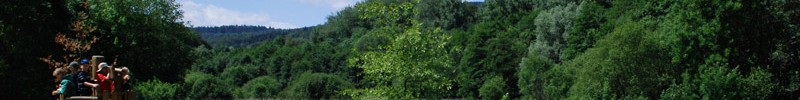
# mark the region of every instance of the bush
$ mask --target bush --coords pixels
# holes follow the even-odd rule
[[[754,70],[750,72],[750,73],[747,77],[741,78],[741,80],[736,82],[741,82],[740,85],[742,86],[743,98],[758,99],[767,99],[768,96],[774,92],[772,91],[777,91],[778,86],[777,82],[773,81],[772,79],[773,75],[765,70],[765,69],[758,68]]]
[[[191,99],[214,98],[226,98],[230,97],[230,91],[232,90],[231,83],[228,83],[218,78],[211,74],[207,74],[202,72],[190,72],[185,76],[184,83],[184,87],[189,90],[186,91],[186,96]]]
[[[177,89],[181,86],[178,84],[163,82],[159,81],[161,80],[150,80],[150,81],[139,83],[135,86],[136,95],[137,99],[148,100],[163,100],[174,99],[178,99],[177,94]]]
[[[728,64],[724,57],[717,55],[713,55],[707,59],[705,64],[700,66],[698,73],[694,77],[690,77],[688,73],[683,73],[683,82],[680,84],[674,84],[661,95],[661,99],[765,99],[772,93],[777,86],[777,84],[771,80],[772,75],[764,70],[759,68],[754,69],[746,76],[740,75],[738,68],[731,69],[727,68]]]
[[[571,67],[565,67],[562,65],[558,66],[555,66],[546,72],[543,78],[544,81],[542,85],[542,92],[543,97],[540,99],[564,99],[567,97],[569,90],[573,84],[576,78],[575,75],[575,69],[567,69]]]
[[[683,83],[671,85],[669,88],[662,93],[660,99],[671,100],[695,100],[700,98],[696,91],[697,90],[697,86],[690,82],[694,82],[690,79],[690,77],[688,73],[683,73],[683,79],[684,77]]]
[[[737,79],[739,76],[738,69],[731,70],[724,67],[725,65],[721,65],[719,66],[701,66],[699,70],[700,70],[698,77],[699,91],[700,95],[705,99],[734,99],[734,96],[740,95],[736,92],[741,90],[737,88]]]
[[[637,22],[626,22],[620,26],[615,28],[613,32],[608,34],[595,45],[596,47],[588,49],[586,52],[567,62],[567,66],[577,70],[575,82],[569,91],[570,97],[578,97],[574,99],[594,98],[595,99],[617,99],[635,97],[643,97],[658,98],[662,91],[670,86],[668,76],[680,74],[678,73],[673,73],[668,53],[663,52],[662,47],[658,46],[649,36],[651,29],[647,27],[653,25],[645,21]]]
[[[245,66],[229,66],[225,68],[223,72],[219,74],[221,80],[233,83],[230,85],[235,86],[240,86],[252,79],[259,76],[257,75],[259,70],[256,67],[248,65],[243,65]]]
[[[251,80],[246,83],[241,87],[237,88],[233,93],[234,98],[266,98],[275,97],[278,92],[283,88],[283,86],[279,81],[274,78],[267,76],[261,76]]]
[[[316,73],[306,72],[295,78],[286,89],[279,94],[283,97],[300,99],[311,98],[317,99],[322,98],[347,98],[343,95],[339,94],[339,91],[353,87],[353,84],[341,77],[334,75],[322,73]]]
[[[483,99],[492,100],[496,100],[501,99],[504,95],[508,93],[507,88],[505,84],[505,80],[503,77],[499,76],[495,76],[488,80],[481,86],[479,90],[480,94],[479,94]]]

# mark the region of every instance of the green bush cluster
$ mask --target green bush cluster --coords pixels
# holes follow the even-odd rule
[[[181,88],[180,84],[179,84],[164,82],[157,80],[153,80],[151,81],[137,83],[134,87],[135,89],[136,99],[158,100],[171,99],[179,99],[177,95],[178,95],[183,91],[179,90]]]

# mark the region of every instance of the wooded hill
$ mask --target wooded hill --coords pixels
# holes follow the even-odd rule
[[[199,33],[202,39],[207,42],[210,46],[217,47],[237,47],[250,46],[258,43],[264,41],[275,38],[280,36],[289,35],[293,37],[308,37],[309,30],[314,28],[312,27],[308,27],[293,29],[278,29],[270,27],[260,26],[234,25],[228,26],[216,26],[212,27],[208,26],[194,27],[193,30]]]
[[[147,3],[128,1],[93,1],[100,9],[107,6],[108,10],[99,10],[89,17],[99,30],[91,34],[103,37],[90,54],[120,55],[121,63],[130,67],[136,80],[137,98],[148,99],[265,98],[316,99],[434,99],[453,98],[476,99],[721,99],[800,99],[800,1],[786,0],[681,0],[662,1],[640,0],[488,0],[478,6],[455,0],[366,0],[330,16],[326,23],[300,32],[306,35],[278,36],[242,48],[201,47],[198,34],[171,18],[179,18],[180,13],[143,13],[150,7],[161,9],[156,11],[177,11],[173,1]],[[53,33],[68,32],[69,13],[64,13],[72,2],[32,1],[2,2],[1,43],[2,58],[0,78],[9,79],[12,83],[0,87],[7,90],[22,90],[21,95],[30,98],[42,98],[51,85],[47,67],[35,59],[60,50],[58,46],[52,46]],[[121,5],[101,5],[107,2]],[[0,94],[3,98],[14,94]],[[247,41],[226,44],[251,43]],[[108,20],[122,18],[127,20]]]
[[[456,0],[367,0],[330,17],[327,23],[312,29],[309,38],[276,38],[254,47],[229,51],[209,49],[201,49],[207,57],[203,57],[194,64],[183,84],[189,90],[211,95],[188,95],[189,98],[252,98],[256,97],[283,98],[419,99],[464,98],[497,99],[505,98],[516,99],[789,99],[798,98],[798,42],[798,1],[634,1],[528,0],[488,0],[478,6]]]

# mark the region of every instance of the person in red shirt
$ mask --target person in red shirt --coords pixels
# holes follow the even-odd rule
[[[109,80],[109,75],[108,75],[110,68],[110,66],[106,63],[101,63],[97,66],[99,66],[99,69],[97,75],[97,80],[98,86],[94,86],[95,88],[99,87],[102,91],[103,90],[110,92],[113,92],[114,89],[113,82],[112,80]]]

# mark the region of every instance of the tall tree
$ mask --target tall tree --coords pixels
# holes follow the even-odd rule
[[[570,36],[574,18],[577,14],[576,4],[572,3],[565,6],[557,6],[539,13],[534,24],[536,28],[535,31],[536,41],[530,46],[537,53],[542,56],[544,56],[558,63],[566,57],[563,57],[563,52],[567,44],[566,43],[565,38]]]
[[[0,45],[0,50],[2,57],[8,66],[1,70],[5,75],[0,78],[7,79],[9,85],[0,86],[1,89],[15,90],[19,90],[13,93],[0,94],[0,96],[33,99],[49,99],[54,97],[41,92],[52,90],[52,78],[51,74],[43,74],[52,72],[52,67],[46,63],[42,62],[39,58],[46,58],[53,55],[57,61],[63,62],[68,61],[63,56],[67,55],[63,50],[63,45],[57,44],[55,41],[56,34],[61,33],[65,35],[74,36],[70,26],[73,22],[74,13],[71,13],[69,8],[67,8],[69,2],[74,2],[76,1],[54,0],[56,1],[40,0],[27,0],[25,1],[9,1],[0,3],[0,17],[0,24],[3,24],[2,39]]]
[[[167,82],[179,82],[183,71],[191,66],[194,60],[190,53],[195,47],[201,45],[199,35],[185,26],[180,20],[182,16],[177,4],[174,0],[134,1],[99,1],[92,1],[97,10],[90,15],[97,16],[94,20],[98,25],[98,32],[95,33],[100,39],[98,44],[93,47],[100,50],[92,51],[93,54],[106,55],[110,57],[119,57],[119,65],[130,67],[138,77],[144,80],[149,80],[155,78]]]
[[[361,89],[347,89],[345,93],[355,98],[368,99],[384,98],[389,99],[441,98],[449,96],[447,92],[452,88],[452,61],[444,47],[447,43],[449,37],[443,34],[438,30],[420,30],[420,23],[416,20],[404,16],[417,14],[413,9],[413,4],[420,2],[416,0],[392,4],[383,4],[379,2],[369,1],[359,9],[367,11],[362,18],[373,18],[380,21],[376,24],[391,28],[400,28],[405,31],[398,33],[381,33],[384,34],[397,34],[392,39],[390,44],[384,47],[387,51],[373,51],[364,53],[359,58],[350,59],[351,64],[363,69],[362,73],[365,79],[371,82],[374,86]],[[394,22],[408,22],[411,24],[397,23]],[[392,18],[401,18],[400,20]]]

